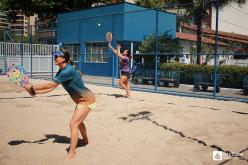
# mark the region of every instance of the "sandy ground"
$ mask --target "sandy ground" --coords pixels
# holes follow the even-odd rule
[[[62,87],[57,87],[53,92],[35,97],[31,97],[19,87],[8,82],[5,77],[1,76],[0,79],[0,153],[0,165],[52,165],[56,164],[105,165],[181,165],[220,164],[248,164],[248,104],[244,103],[229,101],[223,101],[174,96],[162,94],[140,92],[134,91],[131,98],[126,98],[120,97],[123,93],[122,89],[85,84],[93,90],[97,98],[97,108],[91,111],[85,121],[89,138],[89,145],[77,147],[77,154],[74,160],[69,161],[65,159],[66,149],[69,145],[70,135],[69,124],[75,105]],[[242,152],[240,158],[223,155],[223,161],[213,161],[213,151],[217,150],[236,153]],[[45,81],[32,80],[32,83],[40,83]]]

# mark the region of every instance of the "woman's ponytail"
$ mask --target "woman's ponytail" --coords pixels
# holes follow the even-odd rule
[[[63,48],[62,50],[64,53],[65,62],[71,64],[74,68],[75,70],[79,72],[80,76],[82,76],[82,73],[80,71],[75,65],[72,59],[71,58],[69,51]]]
[[[65,49],[62,49],[62,50],[64,54],[65,62],[67,63],[71,63],[69,64],[74,65],[74,63],[71,58],[69,51]]]

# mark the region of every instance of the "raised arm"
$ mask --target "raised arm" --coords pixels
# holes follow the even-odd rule
[[[109,46],[111,50],[112,50],[114,54],[118,56],[120,59],[124,60],[125,58],[120,51],[121,46],[118,44],[117,49],[116,51],[115,47],[114,49],[110,43],[109,42]]]

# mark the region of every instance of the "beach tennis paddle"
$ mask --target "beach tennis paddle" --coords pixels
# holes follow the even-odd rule
[[[110,44],[112,41],[112,33],[111,32],[107,32],[106,35],[106,42],[107,40]]]
[[[27,73],[22,65],[18,64],[14,64],[10,65],[7,69],[7,76],[10,81],[11,82],[23,87],[24,86],[28,84],[29,82],[29,78]]]

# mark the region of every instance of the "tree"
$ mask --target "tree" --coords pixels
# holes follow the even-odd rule
[[[159,8],[168,7],[177,2],[177,0],[134,0],[137,5],[143,6],[149,8]]]
[[[206,11],[213,5],[215,8],[216,6],[216,1],[212,1],[208,2],[207,0],[186,0],[189,1],[187,2],[192,4],[190,8],[186,9],[188,10],[188,15],[193,14],[196,26],[197,26],[197,64],[200,64],[200,59],[202,50],[201,46],[202,44],[201,40],[202,36],[202,30],[201,32],[202,24],[202,19],[206,16],[208,16],[208,12]],[[222,8],[232,3],[235,3],[242,4],[246,2],[246,0],[219,0],[219,7]],[[185,0],[178,0],[182,2],[180,3],[185,3]]]
[[[1,30],[0,28],[0,42],[4,41],[4,30]]]
[[[187,11],[185,14],[186,17],[190,15],[193,15],[194,17],[194,23],[196,24],[197,28],[197,61],[198,65],[200,63],[201,47],[201,39],[202,33],[201,29],[202,25],[202,19],[206,16],[208,15],[207,11],[212,5],[215,6],[216,6],[216,0],[165,0],[164,3],[158,3],[158,0],[136,0],[137,4],[144,5],[142,6],[149,7],[160,7],[169,6],[165,4],[169,2],[173,3],[184,4],[189,4],[186,6],[185,7]],[[220,4],[219,4],[221,9],[227,6],[232,3],[235,3],[242,4],[246,3],[246,0],[219,0]],[[174,7],[179,7],[176,5],[174,5]]]
[[[90,7],[93,3],[103,3],[107,4],[111,2],[111,0],[65,0],[61,1],[51,0],[0,0],[5,2],[4,5],[4,9],[8,11],[10,19],[15,19],[16,14],[21,10],[25,15],[29,16],[34,14],[34,13],[38,14],[39,18],[44,19],[48,19],[46,18],[52,19],[56,18],[57,14],[61,12],[73,11],[81,9]]]
[[[6,41],[7,42],[25,43],[29,43],[30,41],[30,36],[17,35],[16,33],[12,31],[8,31],[0,30],[0,42]],[[34,44],[38,44],[39,42],[38,43],[38,38],[34,36],[32,36],[32,43]]]
[[[158,52],[160,57],[160,61],[163,62],[169,62],[172,57],[176,58],[177,57],[178,59],[178,52],[179,54],[182,50],[182,47],[180,46],[179,41],[178,39],[174,38],[170,35],[168,31],[164,33],[163,33],[158,36]],[[146,54],[155,54],[155,47],[156,39],[155,34],[152,34],[146,38],[145,37],[141,44],[141,45],[139,48],[140,52]],[[171,54],[168,54],[169,53]]]
[[[158,52],[161,53],[177,53],[181,52],[182,47],[180,46],[179,41],[178,39],[172,37],[172,35],[170,35],[168,31],[164,33],[163,33],[158,36]],[[155,53],[155,46],[156,38],[155,34],[151,34],[151,35],[145,38],[144,39],[142,42],[140,48],[139,46],[139,50],[143,53]]]

